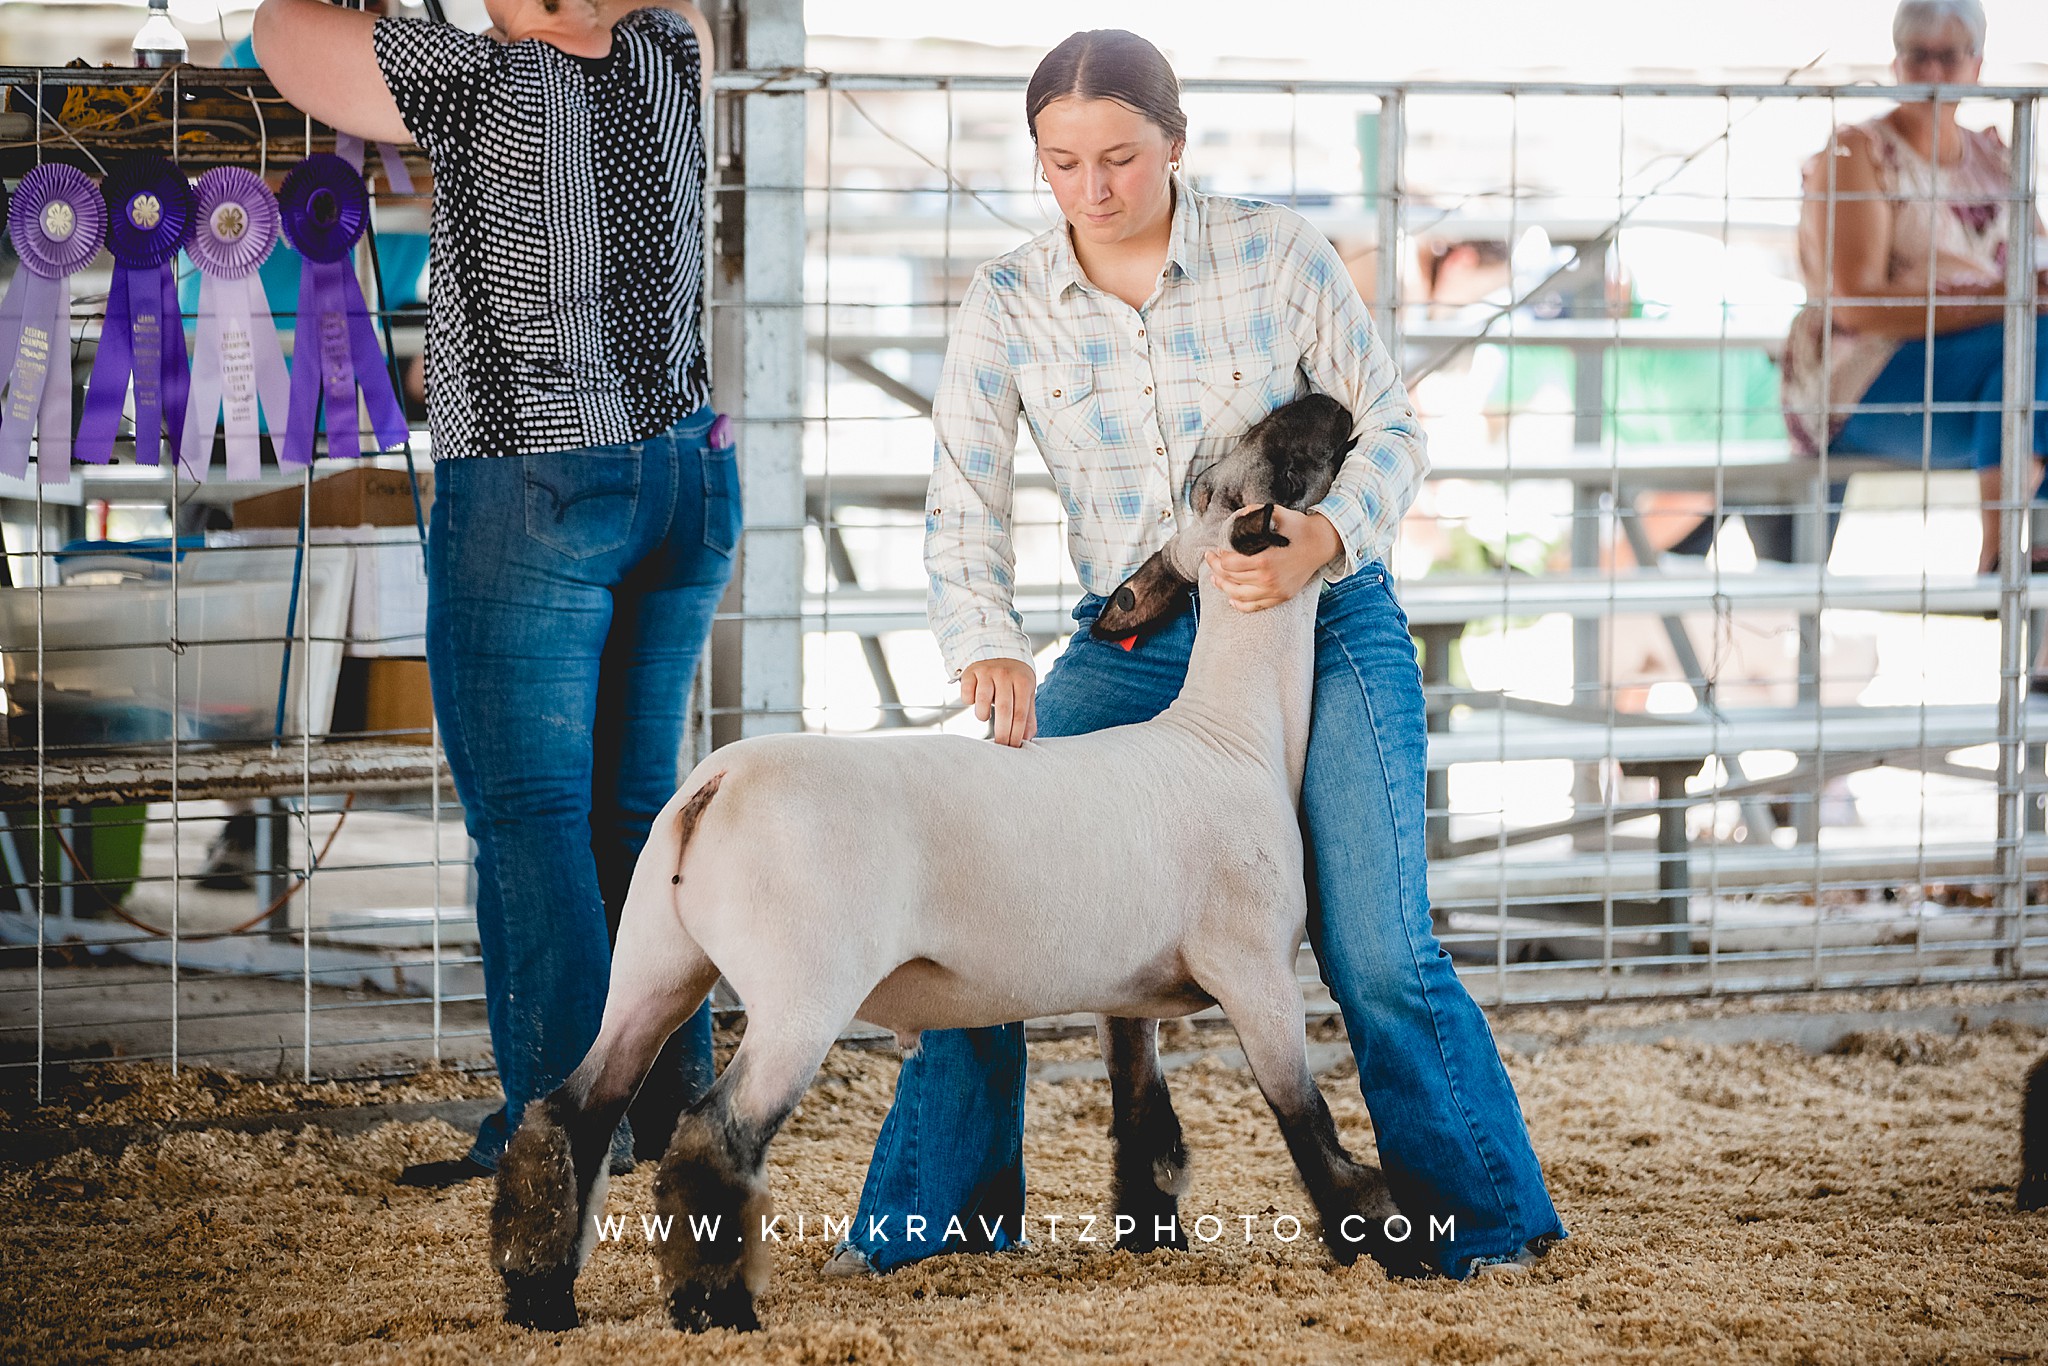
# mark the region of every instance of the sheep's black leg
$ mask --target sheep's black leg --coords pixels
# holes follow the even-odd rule
[[[763,1168],[768,1144],[796,1106],[836,1036],[837,1024],[816,1025],[819,1020],[840,1018],[832,1012],[808,1013],[801,1021],[749,997],[754,1009],[739,1051],[708,1094],[684,1114],[658,1170],[654,1187],[656,1217],[663,1231],[655,1249],[659,1283],[674,1327],[695,1333],[718,1327],[747,1331],[759,1328],[753,1300],[765,1287],[771,1263],[773,1209]]]
[[[1157,1020],[1103,1017],[1098,1020],[1098,1034],[1112,1089],[1112,1137],[1115,1143],[1114,1194],[1119,1247],[1140,1253],[1163,1247],[1186,1249],[1186,1238],[1178,1220],[1178,1201],[1187,1184],[1187,1156],[1179,1123],[1157,1059]]]
[[[629,905],[621,945],[634,951],[616,960],[604,1022],[594,1046],[565,1083],[547,1097],[528,1106],[500,1164],[490,1224],[492,1262],[504,1281],[507,1322],[556,1332],[578,1326],[573,1285],[597,1238],[595,1214],[603,1203],[609,1153],[616,1129],[666,1039],[707,994],[717,972],[695,947],[671,929],[665,930]]]
[[[752,1302],[766,1279],[768,1253],[759,1232],[762,1221],[773,1216],[762,1168],[768,1135],[733,1116],[728,1093],[716,1087],[704,1102],[684,1115],[657,1173],[654,1188],[657,1227],[662,1231],[655,1259],[672,1324],[691,1333],[719,1327],[752,1332],[760,1327]]]
[[[1429,1269],[1420,1252],[1423,1232],[1409,1225],[1392,1198],[1380,1168],[1356,1161],[1342,1145],[1326,1102],[1311,1082],[1305,1095],[1266,1095],[1321,1222],[1324,1241],[1339,1264],[1350,1265],[1362,1252],[1381,1264],[1390,1276],[1420,1276]]]
[[[2044,1055],[2031,1069],[2026,1080],[2022,1110],[2021,1139],[2021,1177],[2016,1194],[2016,1206],[2022,1210],[2048,1209],[2048,1055]]]
[[[1339,1264],[1350,1265],[1362,1252],[1380,1263],[1390,1275],[1422,1275],[1429,1269],[1420,1252],[1424,1242],[1421,1232],[1406,1225],[1378,1166],[1355,1161],[1339,1140],[1331,1113],[1307,1066],[1301,992],[1286,965],[1275,964],[1271,973],[1251,973],[1241,962],[1231,971],[1199,975],[1199,984],[1219,1002],[1237,1031],[1253,1075],[1274,1114],[1321,1223],[1324,1242]]]
[[[545,1332],[577,1328],[579,1320],[572,1287],[595,1241],[594,1210],[602,1204],[611,1139],[627,1106],[625,1096],[585,1110],[579,1107],[573,1087],[566,1084],[544,1099],[530,1104],[501,1161],[490,1221],[491,1254],[504,1284],[506,1321]]]

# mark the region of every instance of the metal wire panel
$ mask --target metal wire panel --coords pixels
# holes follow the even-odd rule
[[[1189,81],[1187,172],[1201,189],[1290,203],[1333,240],[1399,357],[1430,432],[1435,470],[1391,561],[1415,633],[1434,733],[1427,795],[1437,932],[1482,1002],[1579,1000],[2018,977],[2042,972],[2043,791],[2023,517],[2006,517],[2001,574],[1973,574],[1978,492],[1928,459],[1887,468],[1837,450],[1795,460],[1779,418],[1774,358],[1800,297],[1789,261],[1804,159],[1883,102],[1937,92],[1856,87]],[[767,731],[977,730],[958,708],[923,623],[922,504],[931,451],[930,404],[952,311],[974,266],[1058,222],[1021,117],[1022,80],[808,72],[787,66],[718,78],[711,321],[720,404],[741,418],[746,554],[700,688],[712,741]],[[435,747],[334,739],[306,688],[279,743],[226,751],[182,734],[80,754],[16,723],[1,771],[1,1072],[39,1088],[49,1062],[121,1054],[317,1073],[487,1060],[464,835]],[[7,547],[26,632],[7,641],[11,713],[28,715],[13,680],[50,678],[56,553],[102,497],[135,535],[176,526],[187,491],[141,479],[7,504]],[[1028,441],[1019,458],[1017,600],[1044,665],[1060,647],[1074,597],[1063,509]],[[2035,242],[2022,232],[2007,260],[2003,507],[2027,511]],[[131,647],[170,663],[171,714],[194,704],[179,658],[282,640],[282,629],[203,638],[192,614],[204,594],[174,560],[165,631]],[[229,800],[254,797],[272,871],[259,894],[207,892],[197,877]],[[2016,217],[2039,198],[2038,89],[1969,91],[1964,120],[2007,130]],[[83,281],[70,326],[81,359],[97,337],[105,285]],[[344,639],[304,611],[290,633],[299,660]],[[1696,557],[1668,553],[1678,530],[1725,526]],[[85,150],[40,122],[28,158]],[[320,571],[317,553],[290,570],[310,610]],[[45,97],[54,74],[14,70],[0,82]],[[410,320],[383,310],[388,345],[417,346]],[[1788,537],[1788,564],[1755,557],[1772,526]],[[379,225],[421,209],[378,195]],[[1304,992],[1329,1008],[1304,953]]]
[[[1973,574],[1976,490],[1929,461],[1890,463],[1841,452],[1795,458],[1780,415],[1775,363],[1801,294],[1790,246],[1803,205],[1799,166],[1845,124],[1933,90],[1769,86],[1190,81],[1184,89],[1192,133],[1185,169],[1200,189],[1290,203],[1336,243],[1403,365],[1430,431],[1436,476],[1408,521],[1393,564],[1418,642],[1434,726],[1429,809],[1436,927],[1481,1001],[1572,1000],[2021,976],[2039,956],[2040,765],[2027,693],[2030,599],[2024,573]],[[921,499],[930,456],[930,400],[951,311],[973,266],[1059,221],[1035,170],[1017,79],[780,72],[722,77],[728,104],[801,90],[809,102],[804,280],[806,557],[801,602],[743,600],[730,617],[803,623],[805,726],[831,732],[978,728],[957,709],[922,621]],[[1026,434],[1019,454],[1017,602],[1045,666],[1060,647],[1073,598],[1063,513]],[[2016,217],[2037,199],[2036,90],[1970,91],[1964,121],[2008,130]],[[1673,521],[1735,519],[1705,555],[1666,555]],[[2031,266],[2016,263],[2003,298],[2016,328],[2033,311]],[[1994,411],[2022,431],[2031,392],[2013,370]],[[1788,564],[1756,561],[1772,522],[1787,523]],[[2033,507],[2015,468],[2009,507]],[[1304,954],[1304,990],[1327,1005]]]

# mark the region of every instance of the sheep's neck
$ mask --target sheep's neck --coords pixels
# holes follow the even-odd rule
[[[1249,754],[1284,774],[1290,791],[1299,792],[1311,716],[1314,664],[1314,625],[1319,594],[1313,582],[1287,604],[1251,614],[1237,611],[1206,576],[1201,589],[1201,617],[1185,684],[1168,715],[1232,751]]]

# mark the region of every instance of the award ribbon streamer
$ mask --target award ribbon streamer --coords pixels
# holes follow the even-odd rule
[[[316,425],[326,426],[329,455],[363,455],[356,413],[356,390],[360,386],[378,448],[401,445],[410,435],[352,265],[353,248],[368,226],[368,200],[359,172],[338,156],[318,152],[303,159],[287,176],[279,196],[285,236],[305,259],[301,279],[287,427],[279,461],[302,466],[311,463]]]
[[[76,452],[77,460],[103,465],[110,460],[132,374],[135,403],[134,428],[137,464],[159,465],[165,429],[178,442],[185,426],[190,373],[173,265],[191,227],[194,200],[184,173],[162,157],[146,157],[125,162],[106,178],[103,188],[108,212],[107,245],[116,262],[104,327],[88,385]]]
[[[46,483],[67,481],[72,450],[68,277],[96,256],[106,233],[106,208],[98,189],[81,170],[48,162],[22,176],[8,212],[8,233],[22,264],[0,305],[0,364],[5,366],[6,399],[0,410],[0,472],[19,479],[26,473],[32,435],[38,436],[37,455],[40,479]]]
[[[225,427],[227,478],[253,481],[261,472],[259,404],[274,434],[287,431],[290,382],[278,333],[257,271],[277,242],[282,218],[277,200],[259,176],[243,168],[223,167],[203,173],[195,187],[195,215],[186,249],[201,275],[191,396],[180,443],[179,469],[198,482],[208,478],[215,430]]]
[[[376,146],[386,182],[392,192],[405,195],[416,194],[415,185],[397,147],[387,142],[378,142]],[[363,139],[351,134],[336,132],[336,153],[360,173],[365,164],[365,144]]]

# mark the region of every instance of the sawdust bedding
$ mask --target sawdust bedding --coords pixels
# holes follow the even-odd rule
[[[946,1257],[873,1281],[822,1280],[818,1215],[849,1216],[897,1069],[892,1054],[839,1048],[771,1154],[772,1180],[787,1233],[757,1335],[684,1338],[665,1326],[644,1244],[600,1244],[579,1286],[586,1327],[560,1336],[522,1334],[498,1322],[496,1280],[484,1258],[487,1183],[428,1194],[390,1183],[402,1163],[458,1153],[466,1137],[440,1122],[389,1124],[351,1137],[312,1127],[249,1133],[194,1129],[146,1136],[113,1157],[82,1151],[0,1176],[0,1361],[234,1361],[919,1363],[926,1362],[1716,1361],[1737,1358],[1806,1363],[2033,1361],[2048,1356],[2048,1216],[2013,1211],[2019,1082],[2048,1039],[2040,1029],[2001,1024],[1962,1035],[1866,1032],[1827,1056],[1770,1044],[1572,1045],[1569,1012],[1552,1012],[1556,1044],[1508,1063],[1572,1237],[1529,1273],[1454,1283],[1389,1283],[1374,1266],[1334,1269],[1311,1234],[1285,1244],[1270,1232],[1276,1215],[1309,1216],[1276,1129],[1245,1072],[1207,1059],[1171,1077],[1196,1166],[1184,1216],[1229,1215],[1231,1234],[1195,1251],[1137,1257],[1063,1240],[993,1257]],[[1108,1181],[1107,1085],[1081,1079],[1031,1083],[1027,1153],[1034,1211],[1102,1211]],[[1369,1125],[1349,1067],[1322,1078],[1347,1141],[1370,1153]],[[614,1180],[608,1208],[631,1219],[651,1208],[651,1168]],[[1038,1045],[1035,1057],[1087,1056],[1090,1042]],[[475,1081],[428,1078],[421,1086],[466,1094]],[[247,1113],[262,1097],[199,1102]],[[1242,1214],[1258,1215],[1252,1244],[1240,1241]],[[154,1082],[158,1110],[177,1099]]]
[[[394,1105],[492,1097],[501,1094],[494,1076],[432,1067],[402,1077],[308,1082],[243,1076],[214,1067],[186,1066],[174,1073],[164,1066],[122,1065],[82,1068],[60,1066],[50,1069],[40,1101],[33,1092],[33,1074],[25,1069],[9,1072],[5,1089],[0,1089],[0,1144],[9,1129],[126,1129],[367,1106]]]

